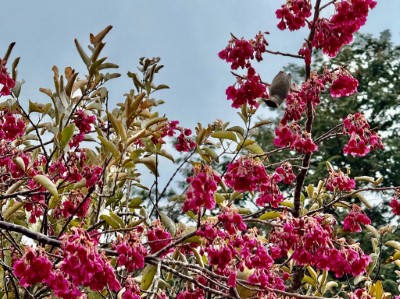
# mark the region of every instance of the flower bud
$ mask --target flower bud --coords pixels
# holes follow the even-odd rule
[[[287,97],[290,90],[291,80],[291,75],[286,73],[282,71],[280,71],[274,78],[270,86],[269,91],[270,96],[268,99],[264,99],[264,101],[267,105],[268,106],[272,108],[276,108],[282,104],[282,103],[286,98]]]

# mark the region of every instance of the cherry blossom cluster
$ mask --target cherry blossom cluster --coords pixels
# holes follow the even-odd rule
[[[278,173],[274,173],[270,175],[266,172],[265,167],[261,161],[249,158],[243,158],[243,157],[229,164],[228,163],[227,171],[225,175],[225,184],[238,192],[250,192],[257,191],[261,193],[256,200],[257,205],[263,206],[270,203],[272,206],[277,207],[284,199],[283,195],[279,189],[278,184],[282,180],[282,176]]]
[[[338,240],[338,249],[334,245],[333,225],[334,221],[322,216],[311,216],[296,218],[287,213],[282,216],[281,221],[274,228],[270,235],[269,241],[272,242],[271,255],[274,259],[282,257],[286,257],[289,251],[294,252],[290,257],[300,265],[311,265],[321,269],[332,271],[336,277],[340,277],[345,274],[349,274],[356,276],[365,272],[367,266],[371,260],[370,256],[363,253],[361,249],[356,245],[348,245],[342,240]]]
[[[53,269],[53,264],[47,256],[39,249],[34,250],[28,246],[24,255],[19,259],[15,260],[13,264],[14,274],[20,279],[21,285],[26,287],[38,283],[46,283],[56,296],[67,299],[76,299],[83,294],[78,286],[87,287],[96,291],[100,291],[107,287],[115,291],[122,288],[115,276],[113,268],[103,255],[98,252],[96,239],[91,238],[82,228],[72,228],[73,235],[63,235],[62,252],[62,260],[58,269]]]
[[[143,268],[145,264],[145,257],[148,253],[146,247],[143,246],[142,241],[142,233],[144,229],[142,226],[138,226],[135,230],[130,232],[123,237],[118,239],[114,246],[118,255],[117,261],[118,265],[123,266],[129,272]]]
[[[355,183],[354,179],[351,179],[348,175],[344,173],[340,170],[337,172],[332,170],[329,172],[329,176],[325,183],[326,187],[327,190],[332,191],[338,191],[336,190],[343,191],[350,191],[355,188]]]
[[[176,150],[179,152],[188,152],[196,147],[196,143],[191,139],[189,138],[192,133],[191,129],[187,129],[182,128],[180,131],[180,133],[177,138],[177,142],[175,146]]]
[[[93,126],[96,120],[96,116],[86,114],[82,109],[78,109],[75,113],[74,116],[73,121],[77,128],[79,129],[79,133],[74,135],[72,140],[69,143],[70,147],[78,147],[80,144],[84,139],[86,134],[88,134],[93,128]]]
[[[196,289],[192,291],[190,290],[189,289],[178,293],[177,295],[177,299],[204,299],[204,292],[202,289],[198,288],[196,288]]]
[[[52,263],[44,253],[42,250],[36,250],[28,246],[26,246],[24,255],[21,258],[15,261],[13,265],[14,271],[15,276],[19,278],[20,284],[21,286],[26,287],[40,282],[47,281],[50,277],[52,270]]]
[[[150,248],[150,250],[152,254],[157,252],[165,247],[170,243],[171,243],[171,239],[172,237],[170,233],[164,229],[159,220],[157,220],[153,223],[152,227],[147,230],[147,234],[146,235],[148,240],[148,244]],[[161,256],[165,256],[168,252],[169,251],[165,251]]]
[[[285,147],[289,146],[292,149],[297,151],[297,152],[302,154],[315,152],[318,148],[318,147],[311,138],[311,134],[308,133],[302,130],[300,126],[295,122],[288,125],[284,125],[280,124],[275,130],[275,134],[274,145],[281,147]]]
[[[231,64],[231,69],[235,70],[239,68],[251,68],[251,61],[255,57],[257,61],[262,61],[262,54],[266,52],[266,47],[268,44],[265,38],[263,33],[259,32],[254,39],[251,39],[248,41],[244,39],[238,39],[232,36],[232,38],[229,42],[226,48],[218,53],[218,56],[223,60]]]
[[[224,178],[226,185],[232,188],[238,192],[251,192],[259,190],[261,184],[267,184],[269,181],[268,175],[262,162],[258,159],[253,159],[245,157],[241,157],[233,162],[228,164],[226,173]]]
[[[128,276],[125,282],[125,290],[122,295],[122,299],[139,299],[141,298],[140,294],[141,294],[139,285],[135,282],[133,277],[129,276]]]
[[[327,80],[325,75],[319,76],[316,72],[312,72],[310,78],[310,79],[303,83],[300,90],[296,92],[289,94],[286,100],[286,107],[284,116],[281,121],[281,124],[286,124],[291,121],[296,121],[300,120],[305,110],[307,105],[307,101],[311,101],[313,109],[320,103],[320,93],[325,90],[325,85]]]
[[[17,114],[7,110],[0,112],[0,139],[3,140],[9,141],[13,141],[17,138],[23,135],[25,130],[25,123],[21,118],[17,117],[16,118]]]
[[[343,150],[345,154],[349,154],[353,156],[364,156],[370,152],[370,151],[378,148],[383,150],[383,146],[380,138],[375,132],[371,131],[368,123],[364,115],[358,112],[353,115],[348,115],[343,121],[343,133],[350,136],[350,139],[346,145]]]
[[[361,288],[354,291],[349,294],[349,299],[372,299],[371,294],[370,296],[368,292],[365,288]]]
[[[258,62],[262,60],[262,54],[266,51],[266,47],[268,44],[263,34],[260,31],[253,40],[248,41],[243,39],[232,38],[227,47],[218,54],[220,58],[231,64],[231,69],[246,68],[247,70],[247,74],[242,76],[236,75],[236,83],[226,89],[227,100],[232,100],[232,107],[238,108],[247,103],[252,107],[258,107],[257,98],[267,98],[268,96],[266,86],[262,81],[260,76],[255,71],[251,64],[251,60],[255,58]]]
[[[29,246],[25,248],[25,254],[19,259],[14,262],[13,267],[15,276],[19,278],[21,286],[27,287],[36,283],[43,283],[48,285],[53,291],[54,295],[64,299],[73,298],[77,298],[82,294],[80,290],[65,278],[65,274],[58,270],[53,270],[53,264],[45,254],[42,249],[33,249]]]
[[[335,98],[350,96],[357,92],[358,84],[358,80],[356,79],[348,73],[345,73],[341,72],[340,74],[336,75],[336,77],[333,82],[330,88],[330,95]]]
[[[213,271],[228,278],[228,286],[235,287],[237,278],[237,271],[243,271],[247,269],[253,270],[251,275],[247,278],[249,283],[258,284],[265,287],[269,287],[285,290],[284,279],[288,279],[288,275],[279,274],[278,270],[273,267],[274,261],[270,255],[266,247],[258,237],[258,233],[256,228],[251,229],[243,234],[239,233],[246,229],[246,226],[241,219],[242,217],[234,210],[229,210],[224,211],[224,216],[217,218],[226,230],[219,229],[218,224],[214,224],[207,222],[203,223],[196,234],[205,240],[204,246],[200,247],[200,253],[205,254],[208,258],[209,264],[213,266]],[[227,226],[227,222],[232,219],[236,225]]]
[[[285,3],[287,4],[282,5],[280,9],[276,10],[276,17],[281,20],[277,26],[280,30],[284,30],[287,28],[292,31],[297,30],[305,26],[307,18],[311,16],[311,10],[312,6],[310,0],[292,0]]]
[[[71,216],[75,216],[82,218],[86,216],[90,205],[90,198],[85,196],[80,190],[71,190],[70,192],[63,201],[61,205],[56,206],[54,210],[54,218],[67,218]]]
[[[71,147],[78,147],[81,142],[85,139],[85,135],[91,131],[94,124],[96,120],[96,116],[86,114],[82,109],[78,109],[75,113],[73,121],[76,126],[79,130],[79,133],[74,135],[72,139],[69,143],[70,148]]]
[[[332,57],[336,56],[342,46],[350,43],[353,39],[353,34],[361,28],[365,23],[370,9],[372,9],[376,6],[377,2],[373,0],[343,0],[335,3],[336,11],[329,20],[325,18],[319,18],[314,25],[316,29],[313,41],[312,42],[313,47],[320,49],[326,54]]]
[[[60,266],[60,270],[71,278],[72,284],[77,285],[87,286],[94,290],[101,291],[108,285],[111,290],[119,290],[121,287],[115,276],[114,271],[111,265],[107,260],[104,255],[98,252],[98,241],[92,238],[87,232],[80,228],[72,228],[73,235],[64,235],[62,238],[63,242],[62,246],[63,254],[63,259]]]
[[[293,171],[292,165],[288,162],[285,162],[275,169],[275,172],[281,176],[283,183],[290,185],[296,178],[296,176]]]
[[[191,150],[196,147],[196,143],[194,141],[190,136],[193,130],[179,126],[179,121],[175,120],[170,121],[162,122],[157,129],[157,133],[153,134],[152,139],[153,144],[164,144],[165,142],[163,138],[167,136],[172,137],[174,136],[176,132],[179,132],[175,146],[175,149],[179,152],[187,152]]]
[[[246,225],[243,221],[242,217],[235,208],[225,208],[218,216],[218,220],[222,223],[224,228],[229,234],[233,235],[238,231],[242,231],[246,230],[247,226]]]
[[[226,91],[227,99],[232,101],[232,107],[239,108],[243,105],[247,103],[252,107],[258,107],[257,98],[264,98],[268,96],[265,84],[262,82],[260,76],[256,75],[253,68],[249,68],[247,77],[241,77],[237,76],[237,82],[231,86],[228,87]]]
[[[353,232],[361,232],[362,230],[361,225],[359,224],[367,225],[371,224],[371,221],[368,216],[363,213],[360,206],[356,205],[353,205],[351,210],[349,214],[345,217],[343,224],[343,230]]]
[[[7,96],[11,94],[11,89],[15,86],[15,82],[10,76],[5,65],[6,65],[6,61],[0,59],[0,83],[2,86],[0,90],[0,97],[3,96]]]
[[[195,165],[193,168],[193,176],[187,178],[187,182],[189,185],[184,203],[182,208],[183,212],[192,211],[197,214],[203,207],[206,209],[213,209],[216,203],[214,198],[214,194],[217,189],[218,183],[222,182],[220,177],[209,165]]]
[[[398,195],[394,196],[390,202],[390,207],[391,207],[393,212],[395,215],[399,215],[400,217],[400,206],[399,195],[397,194]]]
[[[30,160],[29,155],[23,152],[16,148],[11,148],[9,142],[4,141],[0,139],[0,167],[4,167],[4,171],[0,177],[0,182],[5,182],[10,179],[18,179],[24,176],[25,172],[29,172],[28,168]],[[25,169],[25,170],[19,165],[15,162],[17,158],[21,160]]]

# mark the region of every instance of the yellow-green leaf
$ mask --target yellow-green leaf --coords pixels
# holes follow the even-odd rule
[[[218,162],[218,155],[215,151],[208,147],[205,146],[200,149],[205,153],[205,154],[209,156],[214,160]]]
[[[75,44],[79,54],[86,65],[88,67],[89,67],[91,63],[90,59],[86,53],[84,51],[79,43],[77,39],[75,39]]]
[[[118,160],[120,157],[120,153],[116,145],[102,136],[98,136],[99,139],[106,149],[110,151],[116,160]]]
[[[125,129],[122,124],[112,113],[108,112],[107,113],[108,118],[112,125],[116,133],[121,139],[122,141],[126,141],[127,139],[127,134]]]
[[[57,200],[58,198],[58,193],[56,185],[47,177],[43,175],[37,175],[32,178],[38,183],[38,184],[42,186],[47,190],[49,191],[51,195],[53,195]]]
[[[154,157],[146,157],[148,158],[143,158],[138,160],[137,163],[141,163],[145,165],[153,174],[158,176],[157,165]]]
[[[158,154],[168,159],[173,162],[175,161],[172,155],[165,150],[166,149],[161,149],[162,150],[158,151]]]
[[[144,128],[148,129],[151,126],[155,124],[161,122],[166,121],[169,119],[165,117],[154,117],[150,119],[145,123]]]
[[[317,282],[318,277],[316,272],[315,271],[311,266],[307,266],[307,269],[310,274],[311,278],[316,282]]]
[[[254,144],[250,144],[244,147],[246,149],[255,154],[263,154],[264,152],[262,148],[256,143],[252,143]]]
[[[159,214],[161,221],[165,226],[165,227],[169,233],[170,232],[172,236],[175,236],[176,232],[176,226],[173,220],[164,213],[160,211]]]
[[[60,145],[61,149],[64,149],[65,147],[73,137],[74,133],[76,127],[74,123],[71,123],[68,125],[62,130],[61,135]]]
[[[390,246],[398,250],[400,250],[400,242],[392,240],[385,242],[385,245]]]
[[[243,136],[244,134],[244,129],[242,127],[238,126],[234,126],[227,129],[229,131],[233,131]]]
[[[36,112],[46,114],[51,110],[52,104],[50,103],[45,104],[33,102],[29,100],[29,105],[28,109],[29,113],[34,112]],[[51,97],[51,90],[49,93]]]
[[[19,168],[25,172],[25,163],[23,159],[21,158],[23,157],[15,157],[13,160],[13,161]]]
[[[108,225],[115,229],[117,229],[121,228],[121,227],[118,221],[109,215],[103,214],[101,216],[100,214],[100,219],[105,221]]]
[[[150,287],[152,283],[157,270],[157,267],[154,265],[148,265],[143,269],[142,274],[141,285],[141,289],[146,290]]]
[[[286,200],[280,203],[282,206],[290,207],[288,208],[294,208],[294,203],[292,201]]]
[[[360,201],[364,203],[367,208],[371,209],[372,207],[372,206],[369,202],[361,192],[359,192],[354,195],[354,196],[358,198]]]
[[[279,212],[274,211],[270,211],[268,212],[267,212],[263,214],[258,218],[261,220],[267,220],[274,219],[280,217],[281,213]]]
[[[308,275],[304,275],[303,279],[302,280],[302,281],[307,283],[311,285],[315,288],[316,288],[316,281],[315,281],[309,276]]]
[[[235,142],[237,142],[237,137],[235,133],[231,131],[216,131],[211,134],[211,137],[221,139],[227,139],[231,140]]]
[[[140,207],[140,206],[143,202],[143,198],[139,197],[136,197],[129,200],[129,208],[136,208]]]
[[[223,195],[219,193],[215,193],[214,196],[215,199],[217,204],[220,205],[225,201],[225,196],[223,196]]]
[[[123,221],[120,216],[119,216],[115,213],[111,211],[109,211],[109,215],[116,221],[117,221],[117,222],[122,229],[125,225]]]
[[[273,122],[269,120],[263,120],[261,121],[260,121],[254,124],[255,125],[251,128],[256,128],[261,127],[265,125],[271,124]]]

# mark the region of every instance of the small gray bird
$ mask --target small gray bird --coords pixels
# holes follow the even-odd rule
[[[291,82],[291,74],[288,74],[282,71],[280,71],[274,78],[269,88],[269,95],[270,95],[269,99],[263,99],[266,104],[266,105],[272,108],[276,108],[282,104],[282,103],[286,98],[287,97],[290,90]]]

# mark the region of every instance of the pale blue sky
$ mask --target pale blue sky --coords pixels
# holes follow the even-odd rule
[[[82,45],[87,45],[89,32],[96,33],[111,23],[114,27],[106,39],[107,43],[104,54],[108,56],[110,61],[120,65],[119,71],[124,75],[129,70],[135,70],[139,56],[160,56],[165,67],[156,82],[168,84],[171,88],[159,94],[168,102],[161,110],[167,113],[171,119],[180,119],[182,124],[193,128],[197,122],[207,123],[219,118],[226,120],[238,120],[236,114],[225,97],[225,90],[234,80],[230,73],[229,66],[217,57],[218,51],[225,47],[231,32],[240,37],[253,37],[259,30],[272,32],[268,38],[271,50],[279,50],[287,52],[296,52],[304,37],[304,33],[281,32],[276,29],[277,20],[274,13],[283,1],[271,0],[189,0],[142,0],[94,1],[15,0],[2,2],[2,9],[0,43],[0,53],[4,53],[9,42],[13,41],[17,42],[13,55],[22,57],[19,68],[19,77],[26,80],[20,99],[26,100],[41,101],[46,97],[37,91],[39,87],[52,87],[52,74],[51,67],[55,64],[61,69],[68,65],[83,72],[83,65],[75,49],[73,38],[78,38]],[[395,43],[400,44],[400,15],[399,0],[378,0],[378,7],[371,12],[368,23],[361,31],[376,34],[385,29],[391,29]],[[268,81],[285,65],[293,60],[281,57],[267,56],[259,69],[264,80]],[[122,78],[109,85],[113,102],[123,100],[122,94],[131,88],[130,79]]]

